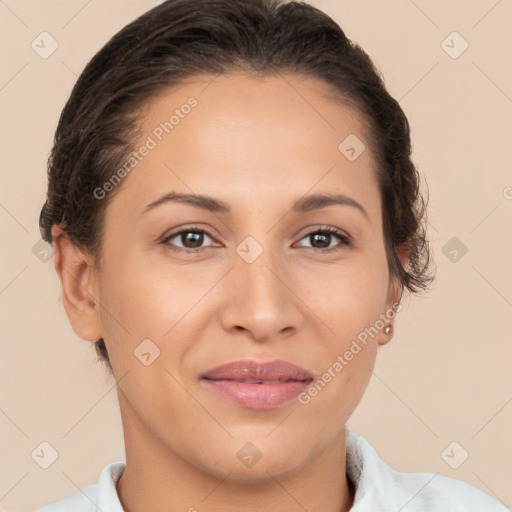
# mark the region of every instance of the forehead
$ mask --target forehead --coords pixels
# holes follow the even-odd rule
[[[378,201],[374,162],[369,150],[365,150],[355,159],[347,157],[347,145],[359,152],[368,144],[364,120],[356,110],[333,99],[328,86],[317,79],[288,74],[259,77],[240,74],[216,76],[199,76],[162,91],[147,103],[141,114],[140,129],[134,144],[136,150],[146,147],[129,168],[117,201],[126,202],[140,210],[158,195],[174,190],[212,195],[234,204],[245,205],[256,200],[265,210],[266,200],[283,204],[285,194],[295,197],[311,192],[317,192],[335,188],[342,193],[348,192]]]

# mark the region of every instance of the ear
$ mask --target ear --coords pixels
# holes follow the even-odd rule
[[[395,319],[397,312],[397,307],[400,301],[403,290],[403,284],[395,277],[390,280],[388,292],[388,298],[385,311],[383,311],[385,326],[391,326],[391,332],[387,335],[383,329],[379,335],[378,342],[379,345],[387,344],[393,338]],[[394,249],[402,267],[406,270],[408,270],[408,264],[410,248],[406,243]]]
[[[54,248],[54,265],[61,282],[63,304],[74,332],[81,338],[88,341],[95,342],[102,338],[99,319],[99,303],[97,299],[97,277],[93,265],[93,259],[85,253],[73,243],[68,234],[64,232],[60,226],[55,225],[52,229],[52,237]]]

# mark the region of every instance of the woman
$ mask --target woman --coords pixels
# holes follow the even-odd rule
[[[378,346],[389,343],[403,291],[423,291],[433,279],[425,233],[425,202],[419,191],[418,174],[412,162],[408,121],[397,102],[390,96],[368,56],[326,15],[306,4],[251,0],[168,0],[122,29],[92,60],[81,75],[61,116],[49,164],[48,196],[39,220],[43,237],[53,245],[64,305],[74,331],[94,344],[116,380],[126,448],[126,461],[105,466],[98,483],[39,510],[170,511],[291,510],[356,511],[505,511],[505,507],[481,491],[462,482],[437,475],[397,473],[385,464],[365,439],[344,427],[370,380]]]

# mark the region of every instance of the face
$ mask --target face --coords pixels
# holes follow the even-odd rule
[[[98,320],[116,377],[123,422],[132,424],[132,443],[139,443],[156,456],[176,456],[213,475],[247,481],[292,474],[311,463],[343,436],[343,426],[355,408],[369,380],[378,345],[390,340],[382,331],[383,319],[396,297],[392,297],[382,230],[381,201],[372,156],[367,148],[358,156],[362,143],[369,147],[362,120],[354,110],[327,97],[323,82],[290,75],[260,78],[232,75],[196,78],[156,96],[144,111],[141,129],[134,145],[137,151],[106,210],[101,267],[93,279],[100,304]],[[211,372],[218,366],[241,361],[262,364],[280,360],[305,370],[299,373],[282,364],[266,367],[269,373],[244,374],[243,364],[229,374]],[[261,462],[251,467],[241,462],[239,451],[243,448],[261,454]],[[342,198],[339,202],[306,199],[312,195]],[[277,371],[290,380],[285,383],[268,383],[279,378]],[[179,199],[178,194],[195,194],[195,200]]]

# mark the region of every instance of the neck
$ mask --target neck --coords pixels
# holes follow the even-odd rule
[[[240,482],[226,476],[221,479],[197,467],[180,457],[147,431],[132,410],[128,407],[121,407],[126,453],[126,467],[116,486],[118,495],[125,512],[142,512],[148,510],[156,512],[184,511],[193,512],[218,512],[266,510],[278,510],[282,512],[290,512],[300,510],[321,510],[325,512],[348,512],[354,500],[354,488],[345,475],[346,443],[346,431],[342,430],[324,452],[315,456],[299,471],[286,477],[272,476],[254,483]]]

